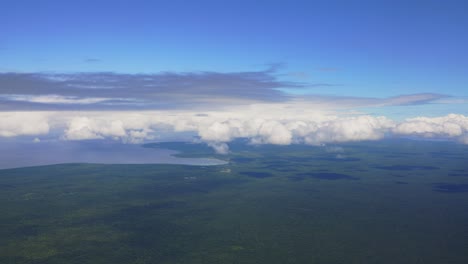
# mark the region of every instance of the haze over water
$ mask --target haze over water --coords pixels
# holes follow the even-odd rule
[[[225,164],[225,161],[209,158],[184,158],[172,156],[178,152],[177,151],[165,149],[153,148],[145,148],[140,145],[130,144],[124,144],[107,141],[78,141],[74,142],[54,141],[39,142],[35,143],[31,142],[7,142],[0,143],[0,152],[3,153],[0,162],[0,169],[48,165],[70,163],[120,164],[170,164],[193,165],[218,165]]]

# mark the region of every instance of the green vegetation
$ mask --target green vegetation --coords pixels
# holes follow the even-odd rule
[[[464,192],[468,183],[467,170],[468,147],[446,142],[401,141],[350,143],[331,148],[298,145],[286,146],[250,146],[241,142],[232,143],[230,154],[225,156],[215,155],[212,150],[199,145],[180,143],[150,144],[145,147],[161,147],[178,149],[184,157],[215,157],[231,161],[228,165],[216,166],[68,164],[5,170],[0,171],[0,264],[116,263],[134,264],[153,263],[407,263],[468,263],[468,209],[468,192]]]

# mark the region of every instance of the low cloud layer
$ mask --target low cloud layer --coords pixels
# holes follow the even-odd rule
[[[356,115],[338,116],[332,113],[310,111],[301,115],[275,115],[274,113],[256,112],[255,107],[232,112],[208,112],[201,114],[186,111],[180,112],[154,111],[128,112],[1,112],[0,137],[28,136],[32,138],[39,137],[54,137],[65,140],[111,139],[121,141],[125,143],[138,143],[154,140],[164,140],[164,134],[190,133],[206,143],[220,153],[227,153],[229,149],[229,142],[238,138],[247,138],[253,144],[274,144],[279,145],[302,144],[318,145],[332,143],[352,141],[377,140],[387,137],[404,136],[427,138],[445,138],[468,144],[468,116],[452,114],[446,116],[433,118],[423,117],[408,119],[401,122],[397,122],[382,116]]]
[[[408,119],[404,123],[399,124],[393,129],[394,133],[400,134],[411,135],[419,136],[428,138],[439,137],[443,137],[452,138],[456,137],[461,138],[464,142],[468,134],[468,117],[463,115],[451,114],[446,116],[440,117],[431,118],[425,117],[420,117]]]
[[[48,115],[49,117],[49,113],[33,112],[0,112],[0,137],[32,136],[39,135],[43,135],[49,133],[50,125]]]
[[[432,103],[450,98],[444,95],[428,93],[403,95],[386,98],[372,98],[314,95],[297,95],[285,93],[290,88],[327,89],[328,83],[297,83],[280,80],[276,67],[261,71],[225,73],[210,72],[142,74],[100,73],[58,74],[28,73],[0,73],[0,137],[30,137],[38,141],[42,138],[54,138],[64,140],[112,139],[128,143],[137,143],[154,140],[175,139],[178,135],[191,136],[206,143],[219,153],[228,153],[230,141],[239,138],[247,138],[253,144],[274,144],[278,145],[301,144],[317,145],[338,142],[376,140],[391,136],[404,136],[448,138],[468,144],[468,122],[466,116],[454,114],[437,118],[421,117],[398,121],[382,116],[370,115],[360,111],[366,107],[399,106]]]

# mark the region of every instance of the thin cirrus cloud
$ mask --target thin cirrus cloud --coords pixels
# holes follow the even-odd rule
[[[111,101],[114,99],[108,98],[91,98],[93,97],[81,98],[72,96],[50,95],[5,95],[1,97],[4,100],[35,103],[44,104],[76,104],[80,105],[85,104],[93,104]]]
[[[88,58],[84,59],[84,62],[87,63],[96,63],[101,62],[101,60],[96,58]]]
[[[432,103],[442,103],[444,99],[450,98],[450,96],[440,94],[428,93],[421,93],[415,94],[400,95],[391,97],[383,98],[361,97],[340,96],[318,95],[319,94],[311,95],[305,95],[296,99],[308,102],[311,104],[324,108],[330,108],[334,109],[341,108],[350,108],[371,107],[394,106],[401,106],[416,105]]]

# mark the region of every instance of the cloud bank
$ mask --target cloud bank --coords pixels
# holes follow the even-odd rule
[[[446,116],[430,118],[426,117],[413,118],[398,122],[382,116],[359,115],[355,116],[338,116],[331,113],[318,112],[314,115],[310,113],[301,116],[287,115],[275,117],[270,114],[256,113],[252,115],[252,109],[243,111],[229,112],[208,112],[203,115],[199,115],[189,112],[168,113],[167,111],[120,112],[15,112],[1,113],[0,137],[28,136],[35,137],[47,136],[51,132],[62,140],[112,139],[128,143],[139,143],[152,140],[164,140],[164,135],[182,133],[189,133],[212,147],[219,153],[227,153],[229,142],[239,138],[246,138],[253,144],[271,144],[280,145],[301,144],[318,145],[352,141],[379,140],[387,137],[404,136],[427,138],[446,138],[468,144],[468,116],[452,114]],[[310,114],[311,118],[304,118]]]
[[[274,68],[261,71],[227,73],[213,72],[138,74],[108,73],[104,72],[92,73],[0,73],[0,110],[6,111],[37,110],[122,110],[201,109],[221,109],[226,106],[247,105],[258,103],[272,103],[296,101],[305,101],[313,104],[317,107],[350,107],[421,104],[431,102],[447,96],[429,93],[421,94],[402,95],[389,98],[368,98],[314,95],[295,95],[284,92],[290,89],[313,89],[325,88],[332,85],[327,83],[303,83],[281,80],[281,75],[276,73]]]
[[[465,142],[468,135],[468,117],[463,115],[455,114],[449,114],[449,115],[441,117],[430,118],[426,117],[420,117],[408,119],[404,122],[396,126],[393,131],[398,134],[412,135],[424,137],[429,138],[437,137],[458,138]]]
[[[213,72],[166,73],[148,74],[131,74],[99,72],[95,73],[70,73],[66,74],[50,73],[0,73],[0,102],[8,103],[9,110],[64,110],[62,109],[81,110],[84,103],[88,105],[87,109],[99,110],[120,109],[127,107],[126,109],[175,109],[201,107],[207,104],[233,104],[257,102],[278,102],[288,100],[288,95],[278,90],[280,88],[301,88],[302,84],[279,80],[271,69],[261,71],[225,73]],[[65,103],[68,108],[63,108]]]
[[[230,142],[238,138],[246,138],[253,144],[274,144],[278,145],[301,144],[317,145],[340,142],[370,140],[378,140],[386,137],[407,136],[426,138],[446,138],[468,143],[468,121],[465,115],[455,114],[439,117],[416,117],[401,121],[396,121],[384,116],[371,115],[360,110],[367,107],[398,106],[428,104],[449,98],[443,95],[429,93],[402,95],[386,98],[371,98],[336,96],[287,94],[287,89],[328,87],[327,83],[300,83],[281,80],[274,68],[261,71],[227,73],[209,72],[141,74],[101,73],[52,74],[48,73],[0,73],[0,137],[57,138],[63,140],[111,139],[129,143],[136,143],[190,135],[206,143],[219,153],[228,153]]]
[[[33,112],[0,112],[0,137],[30,136],[48,134],[50,126],[47,113]]]

